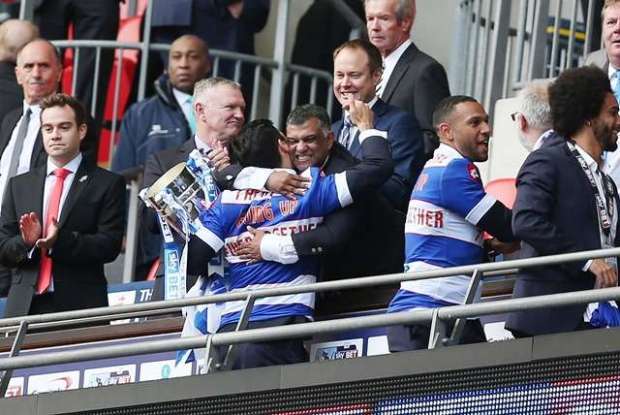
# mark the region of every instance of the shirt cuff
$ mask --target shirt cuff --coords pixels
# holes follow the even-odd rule
[[[591,259],[587,261],[582,269],[585,273],[586,272],[588,271],[590,267],[593,262],[593,260]]]
[[[260,248],[261,255],[264,260],[272,261],[284,264],[289,264],[296,263],[299,258],[290,235],[286,236],[269,234],[265,234],[261,241]]]
[[[241,170],[237,176],[233,184],[234,188],[241,190],[245,189],[266,190],[265,188],[267,181],[273,170],[264,168],[252,167],[246,167]]]
[[[388,132],[375,129],[368,129],[363,131],[359,134],[358,138],[360,145],[362,144],[364,140],[370,137],[381,137],[385,139],[387,139],[387,133]]]

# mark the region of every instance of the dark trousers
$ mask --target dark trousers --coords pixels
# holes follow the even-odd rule
[[[303,339],[286,339],[286,340],[251,343],[244,343],[235,345],[232,352],[232,363],[230,368],[233,370],[242,369],[307,362],[308,360],[308,354],[303,345]],[[304,317],[286,317],[257,322],[249,322],[248,329],[271,327],[300,323],[307,321]],[[222,361],[228,349],[228,346],[217,346],[216,351]],[[221,328],[218,332],[229,332],[235,330],[235,324],[230,324]]]
[[[66,39],[69,22],[73,23],[75,39],[90,40],[116,40],[119,23],[119,0],[44,0],[40,7],[35,10],[35,23],[38,25],[41,37],[51,40],[57,40]],[[86,107],[90,114],[93,97],[94,78],[96,59],[95,49],[83,49],[79,54],[78,68],[74,70],[77,75],[75,95]],[[101,126],[105,99],[114,56],[114,49],[102,49],[99,64],[99,76],[97,86],[97,97],[94,115],[97,131]]]
[[[390,352],[397,352],[426,349],[428,348],[430,333],[430,323],[426,324],[406,325],[389,326],[387,330],[387,334]],[[468,344],[486,342],[486,337],[481,323],[479,319],[471,320],[467,319],[461,338],[458,344]],[[452,321],[448,326],[447,336],[451,333],[454,324]]]

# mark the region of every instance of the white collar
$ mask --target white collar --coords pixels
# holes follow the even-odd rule
[[[439,147],[434,151],[433,156],[434,157],[441,156],[452,159],[459,158],[465,158],[462,154],[458,152],[459,151],[449,145],[444,143],[440,143]]]
[[[395,65],[405,51],[412,43],[411,39],[406,39],[404,42],[388,55],[383,58],[384,66]]]
[[[376,95],[367,103],[370,109],[372,109],[378,100],[378,98]],[[344,121],[344,118],[349,117],[349,112],[345,110],[343,119]]]
[[[39,104],[37,104],[29,105],[24,99],[22,108],[22,114],[25,114],[28,108],[32,111],[31,118],[32,119],[34,115],[38,120],[41,110],[41,108]]]
[[[583,158],[586,162],[591,171],[598,171],[596,170],[600,168],[599,167],[598,163],[582,148],[576,143],[574,143],[574,147]]]
[[[172,90],[175,97],[180,106],[184,106],[187,101],[187,100],[192,98],[192,96],[175,88],[172,89]]]
[[[76,173],[83,158],[82,153],[77,153],[79,154],[63,166],[57,166],[50,157],[48,157],[47,164],[47,170],[46,177],[53,173],[53,171],[61,167],[70,171],[74,174]]]
[[[196,147],[198,150],[202,150],[205,154],[212,150],[213,149],[196,135],[194,136],[194,140]]]

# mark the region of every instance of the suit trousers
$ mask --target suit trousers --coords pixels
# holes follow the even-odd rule
[[[427,349],[430,335],[430,323],[425,324],[389,326],[387,330],[388,341],[390,352],[397,352]],[[458,344],[468,344],[486,342],[486,337],[481,323],[479,319],[467,319],[461,338]],[[447,329],[449,334],[454,326],[454,322],[450,322]]]

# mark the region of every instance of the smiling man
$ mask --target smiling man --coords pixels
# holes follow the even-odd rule
[[[359,129],[351,120],[352,102],[357,102],[372,109],[374,113],[374,128],[387,132],[395,168],[394,173],[381,189],[384,196],[392,204],[393,208],[402,212],[406,210],[407,198],[424,162],[424,147],[422,133],[415,119],[409,114],[382,101],[375,93],[382,71],[382,64],[379,50],[366,40],[357,39],[343,43],[333,52],[334,62],[333,93],[343,108],[343,119],[333,124],[332,129],[338,142],[346,148],[355,158],[360,158],[361,148],[358,140]]]
[[[452,96],[441,101],[433,114],[434,125],[440,140],[440,145],[435,151],[433,159],[427,162],[412,192],[405,227],[405,272],[425,271],[481,263],[484,257],[482,231],[486,231],[503,242],[510,242],[514,239],[511,228],[511,212],[502,203],[485,193],[478,169],[473,163],[487,161],[490,132],[488,115],[482,106],[474,99],[466,96]],[[401,287],[389,305],[388,312],[434,308],[463,303],[471,276],[462,275],[442,278],[402,282]],[[429,345],[430,323],[388,327],[388,340],[391,352],[422,349]],[[480,320],[467,320],[461,343],[472,343],[486,341]],[[516,245],[509,244],[502,246],[492,241],[493,246],[507,251],[517,249]]]
[[[8,182],[0,224],[0,263],[12,269],[11,284],[4,317],[72,310],[107,305],[107,284],[103,269],[105,263],[113,261],[120,252],[124,228],[125,186],[122,177],[87,163],[80,152],[80,144],[87,132],[85,109],[76,99],[63,94],[55,94],[40,102],[43,144],[48,156],[46,164],[26,174],[15,177]]]
[[[238,135],[244,124],[245,103],[241,90],[241,86],[236,82],[220,77],[211,77],[197,82],[194,88],[193,103],[193,109],[196,121],[196,132],[194,136],[178,147],[162,151],[152,155],[146,160],[143,183],[144,187],[150,186],[167,171],[178,163],[187,161],[190,153],[196,148],[205,153],[225,147]],[[150,232],[157,244],[158,248],[145,253],[152,262],[158,255],[161,245],[161,239],[159,235],[159,228],[152,213],[147,213],[148,223],[144,228]],[[163,299],[163,280],[162,269],[159,270],[153,294],[153,300]],[[188,287],[193,284],[192,279],[188,279]]]

